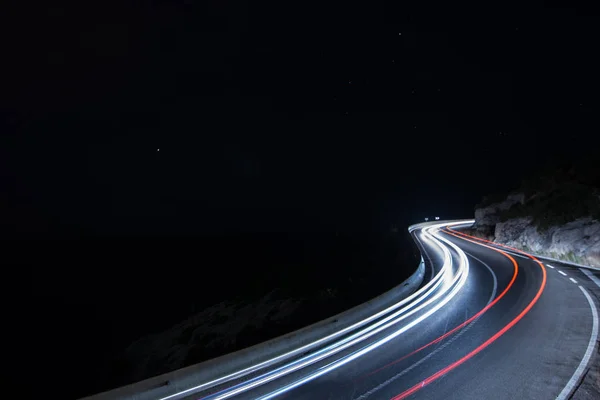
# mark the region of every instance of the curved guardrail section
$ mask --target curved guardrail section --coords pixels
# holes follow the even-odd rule
[[[423,228],[437,226],[430,222],[409,226],[409,232],[423,229],[419,235],[413,234],[417,242],[422,239],[434,241],[444,254],[444,265],[434,277],[424,284],[425,264],[422,256],[417,269],[406,281],[385,293],[356,307],[301,329],[242,350],[145,380],[85,398],[81,400],[174,400],[202,394],[208,399],[225,399],[273,380],[329,357],[374,335],[384,329],[403,320],[447,293],[459,280],[459,274],[454,277],[452,286],[447,284],[452,268],[452,260],[449,250]]]

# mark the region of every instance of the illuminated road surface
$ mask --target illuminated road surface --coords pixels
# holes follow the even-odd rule
[[[600,274],[571,267],[555,262],[548,264],[519,252],[486,243],[459,233],[460,224],[436,221],[413,231],[413,236],[423,251],[428,270],[425,281],[418,292],[394,309],[374,316],[362,326],[342,333],[305,354],[273,361],[249,373],[172,396],[167,399],[354,399],[358,400],[415,398],[432,399],[566,399],[581,379],[594,352],[598,333],[597,297],[600,293]]]

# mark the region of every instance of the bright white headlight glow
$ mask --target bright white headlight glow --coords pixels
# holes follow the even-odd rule
[[[411,232],[417,229],[423,228],[422,233],[425,240],[430,241],[444,253],[444,264],[436,276],[421,288],[411,295],[399,302],[350,326],[291,351],[254,365],[221,377],[158,399],[161,400],[176,400],[244,376],[279,362],[310,350],[315,347],[360,327],[406,304],[408,304],[393,315],[397,316],[408,311],[424,300],[443,283],[445,276],[451,268],[451,258],[447,248],[426,231],[443,225],[430,225],[422,223],[409,228]],[[274,371],[270,371],[243,383],[224,390],[225,391],[236,388],[241,385],[248,384],[273,373],[280,372],[281,368],[294,366],[308,358],[320,355],[328,349],[337,347],[344,343],[336,342],[326,348],[306,356]],[[378,325],[366,327],[367,331],[375,329]],[[357,333],[350,338],[357,337]],[[445,292],[447,287],[443,284]],[[379,325],[386,321],[380,321]]]
[[[269,399],[303,384],[339,367],[384,344],[413,327],[430,316],[451,300],[462,287],[468,276],[469,267],[467,258],[460,248],[441,236],[436,236],[437,231],[441,228],[453,224],[443,223],[428,226],[421,231],[423,239],[436,244],[443,252],[444,263],[438,274],[425,286],[404,301],[378,313],[368,319],[372,320],[386,314],[392,309],[398,308],[398,304],[404,304],[418,296],[416,300],[405,307],[353,334],[322,349],[244,382],[203,398],[207,400],[221,400],[237,395],[299,370],[338,353],[343,350],[355,345],[382,331],[391,327],[440,299],[429,311],[408,324],[402,326],[388,335],[346,356],[334,361],[301,379],[260,398]],[[459,256],[460,263],[455,276],[452,270],[452,259],[448,246],[453,248]],[[183,392],[163,398],[163,400],[180,397]],[[346,332],[361,325],[356,324],[339,332]],[[328,335],[328,338],[338,334]]]
[[[348,363],[382,345],[388,342],[416,325],[430,316],[437,311],[452,299],[460,290],[463,286],[468,276],[469,266],[468,259],[462,250],[446,239],[439,237],[439,239],[445,242],[458,252],[460,259],[460,268],[464,271],[460,275],[460,279],[451,292],[440,302],[427,312],[415,320],[387,336],[367,346],[327,365],[322,367],[306,376],[273,392],[258,398],[257,400],[266,400],[271,399],[336,369]]]

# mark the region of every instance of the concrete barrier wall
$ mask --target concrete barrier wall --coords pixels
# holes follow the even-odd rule
[[[418,289],[423,281],[425,273],[425,265],[422,257],[420,262],[415,272],[404,282],[383,294],[371,300],[346,311],[301,329],[259,344],[213,359],[102,393],[86,397],[81,400],[154,400],[166,397],[246,368],[307,345],[319,339],[348,327],[408,297]],[[409,232],[419,228],[424,224],[409,226]],[[310,349],[303,349],[303,353]]]

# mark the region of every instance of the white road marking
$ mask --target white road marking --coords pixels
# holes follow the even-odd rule
[[[546,264],[548,267],[554,269],[555,267],[549,264]]]
[[[600,286],[600,279],[599,279],[592,273],[589,270],[581,268],[580,271],[590,278],[599,288]]]
[[[567,274],[559,270],[557,271],[564,276],[567,276]]]
[[[591,337],[586,351],[582,360],[571,378],[556,399],[559,400],[564,400],[568,398],[573,390],[584,374],[588,363],[593,353],[598,336],[598,314],[594,302],[586,290],[581,285],[579,287],[585,296],[591,308],[593,321]]]
[[[573,278],[569,278],[573,283],[577,284],[577,281]]]

